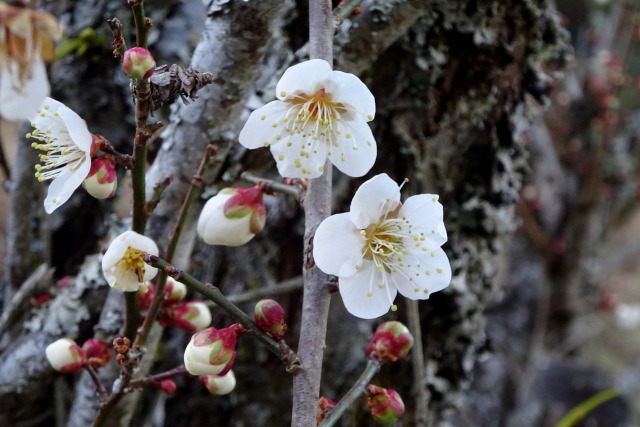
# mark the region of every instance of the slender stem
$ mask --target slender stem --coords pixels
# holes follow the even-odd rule
[[[422,340],[421,327],[417,300],[407,300],[407,309],[408,325],[410,332],[414,339],[414,345],[412,349],[412,355],[411,359],[412,363],[414,382],[413,381],[414,397],[416,403],[415,410],[415,425],[426,425],[427,421],[428,401],[428,396],[425,384],[425,370]]]
[[[146,377],[131,381],[129,385],[130,389],[136,389],[141,387],[147,384],[159,383],[159,382],[177,375],[181,375],[187,373],[187,372],[183,364],[177,367],[167,371]]]
[[[262,183],[264,184],[263,191],[268,192],[277,192],[293,196],[294,197],[299,200],[301,199],[301,189],[294,187],[294,186],[285,184],[255,176],[247,172],[241,173],[241,178],[247,181],[255,184]]]
[[[345,0],[335,8],[333,14],[341,20],[342,20],[348,17],[364,0]]]
[[[319,427],[329,427],[334,425],[349,407],[355,402],[357,398],[365,393],[365,388],[369,383],[374,375],[378,372],[382,364],[383,363],[370,359],[369,358],[365,369],[357,381],[338,403],[329,413],[327,417],[319,424]]]
[[[133,13],[136,30],[136,43],[138,47],[146,48],[147,46],[148,35],[150,24],[150,22],[146,16],[145,17],[143,0],[128,0],[128,3],[131,8]]]
[[[166,189],[171,183],[173,179],[173,175],[169,175],[159,182],[154,186],[151,198],[147,201],[144,209],[147,216],[150,216],[153,211],[159,203],[161,199],[162,195]]]
[[[220,292],[218,288],[209,283],[202,283],[192,276],[174,267],[164,260],[156,256],[148,254],[143,254],[142,256],[145,262],[152,266],[165,271],[171,277],[213,301],[245,327],[247,331],[256,337],[270,350],[276,354],[287,367],[288,372],[295,375],[298,371],[300,362],[298,357],[294,351],[283,341],[275,341],[272,337],[261,330],[257,327],[249,316],[232,303]]]
[[[273,286],[251,289],[241,293],[227,296],[227,299],[231,302],[237,305],[269,297],[270,298],[279,295],[287,294],[301,289],[303,285],[303,281],[301,276],[299,276],[279,283]]]
[[[303,365],[302,373],[293,379],[293,393],[292,426],[312,427],[316,425],[316,415],[319,392],[330,299],[328,277],[315,266],[312,253],[312,242],[315,231],[321,222],[329,216],[331,204],[331,164],[326,162],[325,171],[321,177],[310,180],[306,196],[304,200],[305,220],[304,251],[303,255],[304,263],[303,268],[304,286],[301,325],[298,353]],[[309,0],[309,21],[310,57],[326,60],[329,64],[333,64],[333,14],[330,0]]]
[[[87,364],[83,367],[88,373],[90,377],[94,383],[98,396],[98,400],[101,402],[105,402],[108,396],[108,392],[100,380],[97,373],[96,369],[92,366]]]
[[[187,218],[189,208],[199,196],[202,185],[202,177],[211,157],[217,151],[217,147],[213,145],[209,145],[206,149],[196,173],[193,178],[182,205],[175,225],[171,233],[167,246],[165,257],[166,261],[170,263],[173,259],[182,229]],[[138,348],[144,346],[152,326],[159,312],[161,305],[164,300],[164,292],[167,276],[166,272],[162,270],[156,286],[154,298],[148,310],[133,347]]]

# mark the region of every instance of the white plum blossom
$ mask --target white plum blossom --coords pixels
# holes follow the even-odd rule
[[[154,241],[149,238],[137,233],[133,231],[126,231],[114,239],[110,244],[102,259],[102,268],[104,276],[110,286],[122,292],[135,292],[148,281],[154,278],[157,273],[157,268],[147,265],[142,258],[142,253],[147,253],[153,255],[158,255],[158,248]]]
[[[51,98],[45,98],[36,115],[32,120],[33,131],[26,136],[40,141],[32,143],[32,147],[45,153],[40,155],[40,163],[35,166],[36,172],[35,176],[41,181],[52,179],[44,204],[45,211],[50,214],[68,200],[72,194],[83,182],[90,170],[91,166],[92,144],[93,138],[84,120],[72,110],[61,103]]]
[[[8,120],[17,121],[21,121],[31,118],[36,112],[38,108],[50,92],[50,87],[44,62],[38,57],[34,62],[31,70],[31,74],[25,82],[21,85],[18,68],[18,64],[9,60],[4,69],[0,73],[0,116]]]
[[[428,299],[431,293],[441,290],[449,285],[451,277],[451,268],[447,257],[441,246],[448,240],[443,220],[443,208],[435,194],[425,194],[413,196],[407,199],[404,204],[400,202],[400,186],[385,174],[380,174],[365,182],[355,193],[349,212],[331,216],[322,222],[316,232],[313,245],[313,253],[316,264],[323,272],[339,276],[339,290],[347,310],[359,318],[374,318],[396,309],[393,302],[398,292],[409,299]]]
[[[375,113],[375,99],[364,83],[355,75],[333,70],[325,60],[314,59],[293,66],[286,70],[276,87],[277,100],[269,103],[253,112],[239,135],[240,144],[250,149],[270,146],[281,176],[291,178],[314,178],[322,175],[327,156],[340,171],[350,176],[359,177],[368,172],[375,162],[377,150],[372,132],[367,122],[373,120]]]

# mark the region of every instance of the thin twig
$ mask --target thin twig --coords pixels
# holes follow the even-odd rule
[[[142,387],[147,384],[156,384],[164,380],[169,379],[174,376],[183,374],[188,373],[183,364],[180,366],[164,372],[131,381],[129,385],[130,389],[133,390]]]
[[[426,376],[425,371],[420,318],[417,300],[407,300],[407,309],[408,327],[415,343],[412,349],[412,355],[411,359],[413,371],[413,378],[414,398],[416,403],[414,420],[416,426],[426,425],[427,421],[428,401],[428,395],[425,383]]]
[[[88,364],[83,367],[88,373],[90,377],[94,383],[98,395],[98,399],[101,403],[106,401],[108,397],[108,393],[106,389],[102,383],[99,377],[95,368],[92,365]]]
[[[217,146],[213,145],[209,145],[206,149],[196,173],[193,177],[191,184],[186,194],[174,227],[171,232],[166,251],[165,258],[168,263],[172,262],[176,247],[189,211],[189,208],[199,196],[202,185],[202,177],[211,157],[217,152]],[[164,291],[166,284],[167,275],[165,271],[161,270],[155,291],[154,298],[148,310],[133,347],[137,349],[145,345],[147,338],[164,300]]]
[[[145,262],[150,265],[159,269],[166,271],[168,275],[213,301],[244,326],[248,332],[257,337],[270,350],[275,353],[286,366],[288,372],[294,375],[298,373],[300,366],[300,362],[298,357],[294,351],[283,341],[276,341],[270,336],[261,330],[254,324],[253,319],[233,304],[220,292],[218,288],[209,283],[202,283],[189,274],[182,271],[174,267],[164,260],[156,256],[148,254],[143,254],[142,256]]]
[[[171,183],[173,179],[173,175],[169,175],[159,182],[154,186],[151,198],[147,202],[145,208],[145,212],[147,216],[150,216],[153,211],[159,203],[161,199],[162,195],[166,189]]]
[[[333,12],[334,16],[338,17],[338,22],[340,22],[349,16],[364,0],[345,0],[335,8]]]
[[[227,296],[227,299],[232,303],[237,305],[269,297],[286,294],[302,289],[303,283],[302,275],[276,284],[274,286],[264,287],[253,289],[237,294]]]
[[[378,372],[382,364],[382,363],[369,358],[365,369],[357,381],[338,403],[329,413],[327,417],[320,423],[318,427],[329,427],[334,425],[348,408],[356,401],[356,399],[365,393],[365,388],[369,383],[374,375]]]
[[[277,192],[293,196],[298,200],[301,200],[301,196],[302,190],[293,186],[281,183],[271,180],[258,177],[247,172],[243,172],[240,177],[242,179],[255,184],[261,183],[265,184],[263,190],[266,192]]]
[[[53,275],[54,269],[52,268],[47,268],[47,264],[41,264],[23,283],[13,297],[0,317],[0,336],[2,336],[9,325],[19,313],[23,312],[23,305],[42,283],[49,281]]]

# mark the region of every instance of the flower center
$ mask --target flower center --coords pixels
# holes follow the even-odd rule
[[[116,282],[118,286],[127,289],[131,288],[135,284],[143,283],[145,264],[141,256],[142,251],[129,247],[128,248],[117,265],[116,276]]]
[[[31,147],[45,152],[45,154],[40,154],[39,157],[41,164],[35,164],[36,171],[35,176],[40,181],[51,179],[52,180],[67,171],[73,171],[83,164],[86,157],[86,153],[78,148],[71,138],[68,132],[65,124],[59,116],[57,112],[51,112],[48,106],[44,106],[44,110],[38,111],[41,117],[49,119],[52,124],[46,129],[40,129],[36,128],[36,124],[32,124],[34,131],[27,134],[27,138],[32,138],[40,141],[40,143],[34,142]]]
[[[292,98],[284,100],[297,107],[296,113],[295,123],[303,123],[303,128],[308,122],[313,122],[317,125],[322,125],[327,126],[331,125],[332,119],[340,120],[341,113],[346,112],[346,109],[342,103],[332,102],[332,96],[326,93],[324,88],[309,96],[303,93],[295,95]]]

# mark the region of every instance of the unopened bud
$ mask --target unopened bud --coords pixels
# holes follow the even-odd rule
[[[405,412],[405,406],[400,396],[396,391],[375,386],[370,384],[366,387],[368,407],[374,420],[382,424],[391,424],[397,421]]]
[[[106,199],[114,196],[117,186],[117,176],[113,164],[108,160],[106,156],[102,156],[97,159],[92,161],[89,173],[82,184],[84,189],[93,197],[99,199]]]
[[[228,188],[221,190],[218,194],[207,201],[200,215],[197,226],[197,232],[204,242],[212,245],[239,246],[246,243],[264,228],[266,217],[266,211],[262,197],[262,184],[247,188]]]
[[[391,361],[393,362],[406,356],[413,345],[413,338],[408,328],[398,321],[388,321],[379,325],[376,330],[372,339],[367,346],[366,351],[370,358],[379,361]]]
[[[176,326],[189,332],[194,332],[205,328],[210,325],[212,318],[210,310],[206,304],[202,301],[190,301],[181,303],[176,309],[174,321]]]
[[[122,66],[124,71],[131,77],[138,79],[148,79],[155,72],[156,63],[153,57],[149,51],[143,48],[133,48],[125,51]]]
[[[187,291],[186,286],[182,283],[177,281],[171,277],[167,277],[164,293],[166,303],[173,303],[181,301],[186,297]]]
[[[89,339],[83,344],[82,348],[85,352],[87,359],[87,363],[94,366],[99,367],[105,366],[111,358],[111,354],[112,348],[109,347],[106,342],[101,340]]]
[[[237,336],[245,331],[244,327],[238,324],[234,324],[227,328],[219,330],[212,327],[196,332],[192,337],[190,342],[185,350],[184,357],[184,362],[186,370],[193,375],[211,375],[224,374],[230,370],[235,360],[236,354],[235,346]]]
[[[64,373],[74,373],[83,367],[86,361],[86,355],[83,349],[73,340],[69,338],[62,338],[48,345],[45,351],[47,359],[53,368],[57,371]]]
[[[141,310],[147,309],[151,304],[154,298],[155,294],[155,290],[152,284],[149,281],[145,286],[141,285],[138,289],[137,293],[138,301],[138,305]]]
[[[262,330],[269,333],[277,340],[282,339],[288,328],[284,320],[285,312],[281,305],[275,301],[270,299],[263,299],[256,304],[254,312],[254,319],[257,326]]]
[[[330,411],[336,406],[336,402],[332,400],[325,397],[320,397],[319,401],[318,399],[317,414],[316,419],[318,424],[324,420],[327,416]]]
[[[222,375],[203,375],[199,377],[201,381],[205,386],[210,393],[216,395],[224,395],[230,393],[235,388],[236,382],[235,376],[232,370],[229,370],[226,374]]]
[[[159,387],[165,394],[170,395],[175,393],[177,387],[174,381],[170,379],[166,379],[161,381],[158,385]]]

